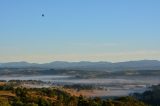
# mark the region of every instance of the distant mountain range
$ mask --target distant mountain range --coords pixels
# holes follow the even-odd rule
[[[160,70],[160,61],[156,60],[141,60],[139,61],[133,61],[119,62],[115,63],[109,62],[91,62],[87,61],[73,62],[57,61],[56,61],[49,63],[40,64],[36,63],[20,62],[12,62],[4,63],[0,63],[0,68],[39,68],[56,69],[62,69],[83,70],[90,70],[94,71],[95,70],[110,71],[114,71],[131,70]]]

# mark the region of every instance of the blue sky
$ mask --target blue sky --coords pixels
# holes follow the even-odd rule
[[[117,61],[135,60],[148,59],[153,59],[160,60],[160,11],[160,0],[1,0],[0,3],[0,62],[17,61],[41,62],[58,61]],[[46,17],[40,17],[44,13]]]

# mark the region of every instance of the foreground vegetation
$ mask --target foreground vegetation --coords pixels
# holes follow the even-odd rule
[[[153,85],[153,86],[149,88],[150,89],[141,94],[139,93],[134,93],[132,96],[148,104],[155,106],[160,106],[160,85]]]
[[[97,97],[93,98],[88,98],[81,96],[77,96],[79,97],[70,94],[67,92],[62,88],[58,88],[54,87],[50,88],[29,88],[19,87],[15,87],[11,84],[8,85],[8,84],[4,82],[0,84],[0,106],[159,106],[160,96],[159,94],[160,86],[153,86],[154,89],[147,91],[143,94],[135,94],[131,96],[117,98],[115,99],[101,99]],[[147,105],[147,103],[149,104],[151,105]]]

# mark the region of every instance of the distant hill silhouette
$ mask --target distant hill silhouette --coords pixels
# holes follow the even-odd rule
[[[119,62],[115,63],[109,62],[91,62],[87,61],[73,62],[60,61],[56,61],[49,63],[40,64],[36,63],[30,63],[22,61],[23,62],[12,62],[4,63],[0,63],[0,68],[48,68],[61,69],[84,70],[99,70],[114,71],[131,70],[160,70],[160,61],[156,60],[141,60],[139,61],[133,61]]]

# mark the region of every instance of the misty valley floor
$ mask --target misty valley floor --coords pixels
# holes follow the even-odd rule
[[[88,97],[93,97],[100,96],[98,97],[109,96],[125,96],[131,94],[129,93],[139,92],[139,93],[143,92],[150,86],[159,84],[160,80],[160,77],[158,76],[139,76],[135,77],[125,76],[120,76],[112,78],[91,78],[87,79],[81,78],[75,78],[71,76],[67,76],[53,75],[47,76],[49,75],[44,76],[40,75],[42,76],[12,76],[8,77],[6,76],[2,76],[1,75],[0,80],[7,80],[5,81],[14,80],[35,80],[39,81],[40,80],[46,83],[40,84],[22,83],[24,84],[22,86],[34,88],[50,87],[55,86],[75,85],[78,84],[84,86],[91,86],[94,88],[90,89],[82,89],[80,90],[74,89],[73,90],[68,92],[72,92],[74,94],[79,95],[81,94]],[[46,82],[50,82],[48,83]]]

